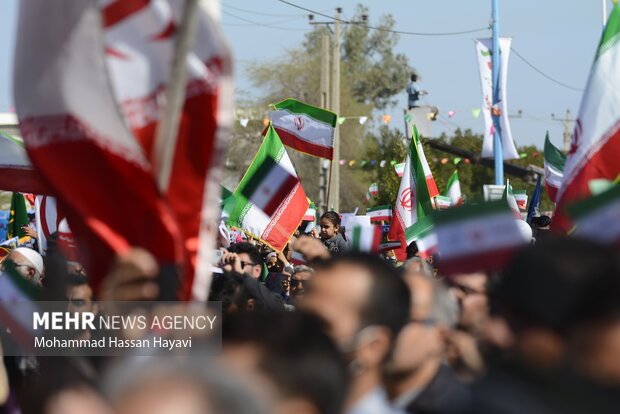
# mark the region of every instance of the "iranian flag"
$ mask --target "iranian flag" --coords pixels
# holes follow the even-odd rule
[[[15,100],[22,134],[29,157],[62,202],[73,231],[81,246],[81,259],[96,290],[112,263],[115,254],[126,252],[133,246],[144,248],[154,255],[161,266],[169,267],[183,261],[178,247],[183,245],[172,212],[157,188],[147,155],[128,127],[117,104],[104,54],[104,19],[96,2],[77,0],[41,1],[29,0],[20,2],[14,73]]]
[[[217,227],[213,225],[219,218],[218,202],[222,177],[221,169],[228,143],[233,117],[233,91],[231,55],[219,24],[219,0],[199,1],[196,12],[196,29],[193,42],[184,61],[186,79],[182,104],[168,185],[163,194],[173,214],[181,234],[182,260],[185,264],[181,277],[180,298],[187,299],[206,300],[210,283],[211,260],[212,250],[215,246]],[[175,56],[176,40],[186,4],[186,0],[100,0],[105,46],[105,59],[116,101],[150,165],[157,166],[161,148],[155,145],[156,131],[161,120],[162,103],[166,101],[165,87],[172,81],[170,65]]]
[[[397,163],[399,164],[395,164],[394,167],[396,173],[398,177],[402,177],[404,172],[405,167],[405,163]]]
[[[337,117],[335,113],[291,99],[287,99],[272,106],[276,110],[269,113],[273,127],[281,138],[283,144],[298,151],[321,158],[333,159],[333,140]]]
[[[367,214],[370,218],[370,222],[391,221],[392,217],[392,210],[391,205],[382,205],[374,207],[367,209]]]
[[[507,204],[513,213],[516,218],[522,219],[522,215],[519,209],[519,207],[511,185],[510,184],[508,178],[507,180],[502,198]]]
[[[353,251],[374,253],[378,253],[382,238],[382,231],[380,226],[370,225],[372,226],[367,226],[355,225],[351,231],[351,248]]]
[[[303,221],[307,221],[314,222],[316,221],[316,205],[309,199],[307,199],[307,200],[309,204],[308,208],[305,214],[304,213]]]
[[[603,179],[614,180],[620,173],[620,92],[620,79],[618,75],[620,71],[620,7],[616,3],[610,15],[597,50],[579,112],[566,161],[563,180],[557,196],[557,207],[553,219],[553,228],[568,232],[571,224],[565,209],[571,204],[590,195],[589,182],[595,179]]]
[[[428,191],[431,198],[437,196],[439,193],[434,179],[430,168],[425,155],[423,145],[421,141],[420,137],[418,133],[417,126],[413,123],[413,139],[415,140],[418,152],[423,169],[427,184]]]
[[[432,212],[432,202],[429,193],[425,173],[414,137],[410,142],[409,148],[409,152],[406,159],[403,175],[394,205],[393,216],[388,234],[388,238],[393,241],[401,241],[401,247],[395,250],[396,257],[400,261],[406,260],[406,242],[405,229],[409,227]]]
[[[451,198],[451,206],[457,206],[462,204],[463,202],[458,173],[456,170],[452,175],[448,181],[444,195],[445,196]]]
[[[299,184],[299,180],[296,175],[290,173],[272,158],[268,155],[248,180],[241,193],[257,207],[261,209],[266,215],[271,217],[289,193]]]
[[[438,209],[446,209],[450,207],[451,207],[451,198],[439,195],[435,197],[435,202]]]
[[[425,259],[437,253],[437,236],[435,230],[433,221],[431,216],[426,216],[410,227],[406,229],[406,239],[408,244],[415,242],[418,250],[418,254]]]
[[[273,249],[279,252],[283,250],[289,240],[300,224],[308,209],[309,203],[299,180],[288,193],[284,194],[280,204],[273,214],[269,215],[242,195],[250,184],[254,176],[259,173],[260,167],[268,157],[272,158],[277,164],[291,175],[297,177],[294,167],[286,151],[273,126],[269,125],[266,135],[255,157],[234,193],[235,202],[229,212],[228,225],[241,229],[245,232],[259,239]]]
[[[441,262],[440,270],[442,274],[467,273],[483,270],[491,271],[500,269],[505,266],[516,250],[527,243],[520,231],[513,212],[506,206],[505,202],[498,201],[474,205],[470,205],[448,209],[437,213],[434,217],[438,245]]]
[[[1,131],[0,132],[0,190],[9,191],[45,194],[49,193],[49,189],[38,172],[32,165],[29,159],[22,140],[11,136]]]
[[[516,202],[519,209],[523,211],[527,209],[527,203],[528,197],[526,191],[527,190],[514,190],[513,193]]]
[[[378,189],[378,184],[375,182],[370,185],[366,195],[366,200],[369,202],[373,195],[377,196],[379,192]]]
[[[566,160],[566,156],[557,148],[552,144],[547,133],[544,146],[544,160],[545,182],[547,193],[552,202],[556,202],[557,193],[561,185],[564,173],[564,169]]]
[[[576,224],[576,228],[572,234],[573,236],[587,238],[605,244],[615,245],[616,247],[620,247],[620,184],[616,184],[608,190],[602,193],[573,205],[568,208],[569,214]]]

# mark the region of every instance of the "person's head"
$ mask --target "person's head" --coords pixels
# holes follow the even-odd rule
[[[67,311],[72,312],[89,312],[98,313],[98,309],[96,305],[93,305],[94,296],[92,288],[90,286],[86,277],[75,273],[69,273],[67,281],[66,294],[68,302],[69,302]]]
[[[290,280],[290,296],[294,298],[297,301],[301,300],[305,294],[305,290],[309,283],[311,283],[311,280],[314,273],[314,269],[308,266],[304,265],[295,265],[293,273]]]
[[[206,359],[194,356],[183,359],[168,356],[161,358],[156,357],[124,359],[117,362],[107,374],[104,382],[106,393],[117,414],[166,414],[170,413],[181,414],[217,414],[221,413],[234,414],[261,414],[267,412],[256,396],[251,394],[238,379],[231,377],[228,371]]]
[[[261,276],[263,261],[258,249],[250,243],[246,242],[232,244],[228,249],[229,252],[236,253],[240,259],[243,272],[248,274],[255,279],[257,279]]]
[[[326,240],[330,239],[336,236],[340,230],[341,219],[338,213],[333,211],[328,211],[321,216],[320,221],[320,235],[321,239]]]
[[[413,242],[409,244],[406,249],[406,255],[407,259],[410,259],[417,256],[419,250],[416,242]]]
[[[480,272],[475,273],[459,273],[450,276],[446,281],[452,292],[457,298],[460,310],[459,326],[463,329],[475,335],[479,335],[489,317],[489,306],[488,301],[487,288],[489,277],[486,273]]]
[[[208,300],[222,302],[222,312],[224,315],[238,311],[271,310],[279,310],[278,304],[273,296],[270,292],[264,292],[256,279],[254,279],[247,275],[233,272],[223,272],[225,273],[215,275],[212,282]]]
[[[547,238],[535,246],[526,248],[516,255],[491,293],[491,307],[493,315],[504,320],[512,334],[510,345],[523,359],[538,364],[556,365],[565,360],[569,361],[577,370],[598,380],[620,383],[620,343],[617,338],[620,327],[620,268],[617,253],[607,247],[595,243],[574,238]]]
[[[14,265],[16,270],[20,275],[34,284],[41,286],[44,276],[44,268],[43,259],[40,254],[33,250],[25,247],[19,247],[12,250],[5,258],[2,263],[2,268],[10,265],[8,264]]]
[[[418,76],[416,74],[412,74],[411,76],[411,80],[412,82],[416,82],[418,80]]]
[[[330,258],[318,267],[310,285],[306,287],[305,297],[300,307],[321,316],[327,323],[328,333],[336,341],[360,374],[367,371],[378,372],[391,351],[395,337],[408,319],[410,299],[407,287],[394,268],[389,265],[376,256],[358,253],[348,253],[341,256]]]
[[[406,273],[421,273],[429,277],[433,277],[434,273],[432,265],[427,261],[421,257],[417,256],[408,259],[405,263]]]
[[[402,329],[397,338],[394,351],[386,368],[387,377],[397,381],[402,378],[410,376],[429,363],[438,366],[445,353],[446,336],[456,324],[458,317],[458,306],[454,297],[443,283],[424,274],[413,272],[407,272],[404,279],[408,286],[411,296],[410,318],[408,324]]]
[[[283,263],[279,260],[276,252],[271,252],[266,255],[265,262],[268,271],[271,272],[276,272],[278,273],[283,271]]]

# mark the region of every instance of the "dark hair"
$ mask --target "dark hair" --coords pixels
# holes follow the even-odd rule
[[[240,296],[243,284],[243,275],[235,272],[225,272],[221,274],[214,274],[209,294],[208,301],[218,301],[222,302],[222,313],[225,314],[229,311],[230,307],[234,304],[238,304],[241,300]]]
[[[325,333],[323,324],[317,317],[301,312],[291,312],[273,313],[255,312],[251,313],[232,315],[223,325],[223,336],[224,348],[228,344],[249,344],[258,348],[260,355],[259,369],[272,381],[284,396],[292,398],[299,397],[310,401],[323,414],[340,414],[347,393],[348,379],[346,366],[339,351],[334,343]]]
[[[516,255],[490,294],[492,312],[504,316],[515,331],[531,326],[543,327],[564,335],[577,324],[617,316],[620,308],[620,268],[617,257],[610,248],[588,241],[572,238],[549,237],[533,246],[529,246]]]
[[[337,212],[333,211],[329,211],[320,216],[320,220],[325,219],[332,223],[335,226],[340,226],[341,224],[341,220],[340,216]]]
[[[361,324],[360,329],[373,325],[387,326],[395,337],[408,321],[410,309],[410,296],[408,288],[396,269],[377,256],[364,253],[351,252],[332,257],[318,264],[319,269],[328,269],[343,264],[360,267],[367,270],[372,279],[372,284],[368,298],[360,314]]]
[[[416,74],[412,74],[411,77],[411,81],[413,82],[417,81],[418,77]]]
[[[263,265],[263,260],[259,251],[255,246],[248,242],[242,242],[238,243],[233,243],[227,250],[232,253],[244,253],[248,254],[252,262],[256,265]]]
[[[88,278],[84,275],[82,275],[74,273],[69,273],[67,277],[67,286],[70,287],[80,286],[85,285],[89,285],[89,283]]]
[[[406,251],[406,258],[409,259],[413,257],[415,257],[419,250],[417,246],[417,243],[414,241],[407,246]]]
[[[532,225],[533,225],[540,228],[549,226],[551,223],[551,219],[549,216],[544,215],[537,217],[533,217],[531,220]]]

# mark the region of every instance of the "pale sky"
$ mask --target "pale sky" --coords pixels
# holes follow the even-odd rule
[[[602,0],[500,0],[500,34],[513,38],[513,48],[546,75],[569,86],[580,89],[584,88],[602,28]],[[482,117],[474,120],[470,109],[480,108],[482,99],[473,38],[490,36],[490,31],[484,31],[454,36],[423,36],[401,35],[397,51],[405,54],[421,75],[423,88],[430,92],[425,101],[440,108],[441,115],[433,127],[435,136],[444,131],[451,133],[456,127],[471,128],[476,132],[483,132]],[[223,28],[232,48],[236,64],[235,79],[237,88],[251,95],[259,94],[245,75],[244,67],[253,59],[268,59],[281,55],[285,50],[297,47],[303,39],[304,33],[311,30],[306,12],[276,0],[222,0]],[[576,118],[583,92],[563,87],[544,77],[513,54],[510,58],[508,77],[508,105],[511,115],[523,110],[523,117],[511,119],[512,133],[517,145],[535,144],[542,148],[545,133],[548,129],[555,144],[561,147],[564,125],[551,119],[551,112],[563,118],[568,108]],[[367,0],[364,4],[370,8],[370,24],[376,23],[380,14],[392,14],[396,21],[396,30],[429,33],[462,31],[489,26],[492,0],[380,0]],[[0,0],[0,112],[7,112],[13,101],[10,84],[16,15],[17,0]],[[295,4],[331,15],[337,6],[343,7],[343,19],[351,19],[358,0],[290,0]],[[396,108],[384,112],[393,116],[391,126],[403,129],[402,108],[407,101],[404,90]],[[457,111],[453,118],[447,119],[448,111]],[[613,3],[609,0],[607,6],[609,13]],[[315,20],[326,21],[323,17],[317,16]]]

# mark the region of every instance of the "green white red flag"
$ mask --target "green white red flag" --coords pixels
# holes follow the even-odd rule
[[[568,206],[590,195],[589,182],[596,179],[605,179],[614,180],[620,173],[620,93],[620,79],[617,75],[620,71],[620,8],[616,3],[609,17],[596,53],[582,101],[565,164],[563,181],[557,196],[557,205],[552,224],[553,228],[562,231],[567,231],[572,227],[566,210]]]
[[[457,206],[462,204],[463,202],[458,173],[458,171],[455,171],[450,178],[446,186],[446,190],[443,196],[449,197],[451,201],[451,206]]]
[[[278,207],[272,215],[268,215],[253,203],[241,195],[257,173],[266,158],[271,157],[282,168],[292,175],[297,177],[294,167],[285,149],[274,128],[270,124],[264,139],[255,157],[234,193],[234,205],[227,207],[229,211],[228,225],[238,228],[251,235],[261,240],[276,251],[282,251],[300,224],[308,209],[309,204],[301,184],[298,180],[296,185],[285,195]]]
[[[366,195],[366,200],[369,202],[373,195],[375,196],[379,194],[378,185],[376,182],[373,182],[369,187],[369,188]]]
[[[402,177],[404,172],[405,164],[406,163],[397,163],[399,164],[395,164],[394,167],[396,173],[398,177]]]
[[[370,218],[370,222],[391,221],[392,217],[392,210],[391,205],[382,205],[374,207],[367,209],[367,214]]]
[[[25,235],[21,227],[29,225],[29,221],[25,198],[21,193],[13,192],[11,200],[9,219],[7,227],[7,240],[15,237],[19,238],[25,236]]]
[[[446,209],[452,206],[450,197],[447,197],[439,195],[435,197],[435,202],[438,209]]]
[[[527,190],[513,190],[513,195],[518,206],[519,210],[525,211],[527,208],[527,203],[528,197],[526,191]]]
[[[280,137],[284,145],[304,153],[318,157],[329,159],[333,159],[333,139],[338,115],[332,112],[291,99],[287,99],[272,106],[276,110],[269,113],[273,127]]]
[[[303,221],[309,221],[314,223],[316,220],[316,205],[309,199],[307,199],[309,204],[308,208],[303,218]]]
[[[438,249],[437,238],[432,217],[433,216],[426,216],[406,229],[406,239],[408,244],[415,242],[420,256],[426,259],[436,254]]]
[[[272,216],[288,195],[299,183],[297,176],[288,172],[285,168],[281,167],[273,158],[267,156],[254,172],[240,192],[257,207],[261,209],[267,216]]]
[[[620,247],[620,184],[616,184],[608,190],[595,196],[584,200],[569,207],[569,213],[576,225],[573,236],[587,238],[605,244],[615,245],[616,247]]]
[[[562,183],[564,173],[564,169],[566,161],[566,155],[562,153],[559,149],[552,144],[549,138],[549,134],[547,133],[544,146],[544,160],[545,180],[545,184],[548,196],[552,202],[556,202],[557,193]]]
[[[422,143],[420,137],[418,133],[417,126],[413,123],[413,139],[415,140],[418,152],[423,169],[427,184],[428,191],[431,198],[437,196],[439,193],[429,165],[427,161]]]
[[[474,205],[466,205],[437,212],[433,217],[437,236],[438,248],[441,259],[440,270],[441,274],[468,273],[483,270],[491,271],[500,269],[505,266],[516,250],[527,243],[519,229],[518,224],[513,212],[508,208],[505,202],[498,201]]]
[[[369,226],[355,225],[351,232],[351,249],[354,251],[365,252],[378,254],[387,251],[396,249],[401,247],[401,241],[390,241],[382,243],[382,236],[383,234],[381,226],[373,225]]]
[[[430,214],[433,210],[423,166],[418,150],[417,143],[413,137],[410,142],[409,149],[405,163],[404,171],[394,205],[393,216],[388,234],[389,240],[396,241],[401,241],[401,248],[393,250],[398,260],[402,261],[406,260],[406,249],[407,245],[406,240],[405,229],[409,227],[424,217]]]

